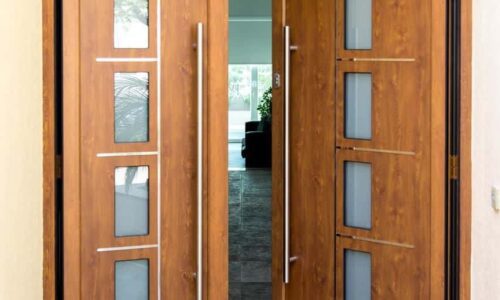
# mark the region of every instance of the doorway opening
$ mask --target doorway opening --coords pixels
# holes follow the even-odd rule
[[[272,114],[271,110],[272,98],[272,25],[271,0],[250,1],[240,0],[229,0],[229,25],[228,96],[228,161],[229,211],[229,299],[271,299],[271,200],[272,194],[271,155],[272,145],[271,126]]]

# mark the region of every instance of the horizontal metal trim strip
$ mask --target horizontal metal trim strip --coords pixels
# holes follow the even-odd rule
[[[337,58],[337,61],[342,61],[361,62],[414,62],[417,60],[414,58]]]
[[[349,150],[353,151],[370,152],[380,153],[391,154],[395,154],[402,155],[415,156],[416,154],[415,152],[409,151],[401,151],[397,150],[381,149],[372,148],[356,147],[346,147],[338,146],[337,149],[342,150]]]
[[[98,57],[100,58],[96,58],[96,62],[102,63],[109,62],[156,62],[159,60],[156,58],[122,58],[104,57]]]
[[[147,245],[129,246],[117,247],[99,248],[98,247],[97,252],[108,252],[119,251],[136,250],[145,249],[156,248],[159,246],[156,244],[152,245]]]
[[[378,244],[392,246],[413,249],[415,248],[414,245],[389,241],[361,237],[350,235],[339,233],[337,233],[337,236],[341,238],[346,238],[354,240],[361,241]]]
[[[118,157],[137,156],[154,156],[160,154],[156,151],[151,151],[147,152],[124,152],[104,153],[98,153],[96,156],[99,158],[114,157]]]

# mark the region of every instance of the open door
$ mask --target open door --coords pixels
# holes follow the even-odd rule
[[[206,0],[183,1],[145,0],[104,0],[72,1],[64,2],[64,294],[67,299],[222,299],[227,293],[227,240],[226,231],[227,221],[225,156],[221,154],[227,142],[217,133],[226,131],[227,121],[225,116],[227,71],[224,66],[227,56],[223,42],[227,39],[225,2]]]
[[[273,168],[273,299],[442,299],[444,294],[444,175],[445,156],[444,141],[445,99],[444,36],[441,30],[445,27],[444,2],[411,0],[393,1],[349,0],[304,2],[299,0],[274,1],[273,48],[275,89],[274,94],[274,137]]]

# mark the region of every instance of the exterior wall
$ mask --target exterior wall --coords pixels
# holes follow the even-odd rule
[[[491,189],[494,184],[500,187],[500,95],[499,91],[500,83],[500,36],[498,32],[500,25],[500,0],[473,0],[473,83],[472,118],[472,248],[472,279],[471,283],[472,293],[472,299],[498,299],[500,291],[500,213],[493,211],[491,203]]]
[[[42,93],[41,0],[0,0],[0,107],[1,111],[0,126],[0,299],[42,299]]]

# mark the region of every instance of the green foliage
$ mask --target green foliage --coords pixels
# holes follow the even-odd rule
[[[269,87],[263,94],[260,102],[257,107],[257,109],[260,115],[263,120],[269,120],[271,119],[272,111],[272,87]]]

